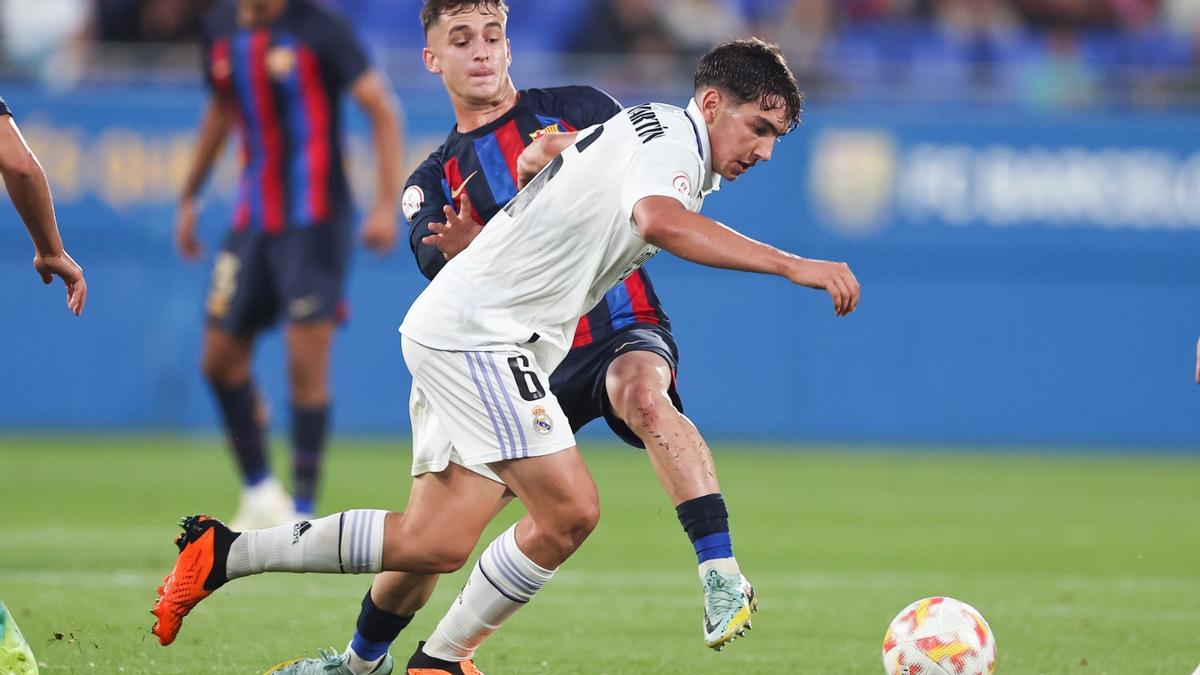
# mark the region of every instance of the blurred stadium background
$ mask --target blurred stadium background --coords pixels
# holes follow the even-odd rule
[[[624,102],[685,100],[695,54],[729,35],[758,33],[783,43],[808,93],[806,120],[763,172],[710,200],[709,213],[758,237],[813,256],[849,260],[864,285],[863,309],[848,321],[833,321],[819,294],[793,291],[780,282],[700,269],[664,258],[651,263],[683,348],[682,386],[699,427],[719,436],[783,440],[1189,446],[1200,440],[1191,372],[1200,231],[1200,137],[1198,133],[1200,5],[1192,0],[707,0],[534,3],[512,2],[513,75],[518,88],[580,81],[601,85]],[[63,230],[95,289],[86,320],[73,323],[36,288],[24,254],[1,260],[0,351],[8,354],[0,398],[0,429],[213,430],[216,413],[196,368],[207,265],[183,265],[171,247],[173,207],[204,98],[193,40],[203,2],[191,0],[3,0],[0,83],[53,184]],[[340,433],[406,433],[406,383],[394,328],[424,281],[404,249],[382,260],[360,251],[351,282],[351,321],[337,345],[335,427]],[[422,69],[417,0],[340,0],[390,75],[407,116],[410,167],[441,141],[453,122],[439,80]],[[233,150],[208,195],[201,223],[212,250],[228,225]],[[260,376],[282,407],[280,350],[266,346]],[[372,190],[365,135],[351,149],[361,204]],[[20,227],[0,230],[3,250],[24,250]]]
[[[853,451],[846,461],[901,480],[956,480],[946,465],[979,472],[947,496],[955,505],[987,492],[998,529],[964,564],[969,576],[919,588],[964,592],[996,624],[988,599],[1011,636],[1027,608],[1013,598],[1024,574],[1044,562],[1064,577],[1029,582],[1061,603],[1092,591],[1100,613],[1104,597],[1085,574],[1140,610],[1095,621],[1126,637],[1127,621],[1167,623],[1154,654],[1171,654],[1169,668],[1112,665],[1102,672],[1182,672],[1200,659],[1194,640],[1199,628],[1200,417],[1192,374],[1200,278],[1200,0],[510,0],[514,82],[519,88],[572,83],[598,84],[628,105],[647,100],[686,101],[694,57],[722,38],[754,34],[781,42],[807,94],[805,121],[767,165],[710,199],[705,212],[754,236],[806,255],[850,261],[863,287],[862,305],[852,318],[835,321],[823,294],[795,290],[776,280],[704,269],[662,256],[649,263],[682,349],[680,383],[690,415],[713,440],[724,473],[742,449],[769,472],[760,450],[768,443],[782,466],[816,447],[884,449],[884,461]],[[56,524],[106,504],[100,492],[85,504],[27,502],[57,480],[39,473],[41,447],[76,453],[79,463],[44,465],[85,480],[90,439],[108,461],[131,436],[140,462],[156,448],[218,447],[215,408],[197,368],[207,264],[184,265],[172,249],[173,208],[204,99],[195,41],[203,0],[0,0],[0,90],[49,174],[67,247],[86,269],[91,293],[83,320],[73,319],[30,270],[26,235],[5,204],[0,216],[0,482],[22,507],[9,512]],[[395,327],[424,283],[404,245],[387,258],[359,251],[351,276],[351,319],[335,346],[333,467],[354,438],[406,439],[408,384]],[[406,115],[410,169],[440,142],[454,122],[440,82],[421,67],[418,0],[330,0],[348,13],[388,74]],[[784,580],[789,564],[861,573],[828,586],[799,576],[801,589],[837,602],[841,594],[865,587],[887,603],[868,612],[869,644],[917,589],[857,540],[825,553],[783,558],[772,573]],[[906,516],[862,487],[823,492],[810,473],[783,514],[817,508],[826,520],[859,502],[843,536],[874,537],[873,516],[898,526]],[[20,570],[41,565],[37,533],[0,512],[0,594],[21,618],[18,587],[57,589],[57,583]],[[1013,585],[973,585],[996,568],[983,555],[1042,517],[1080,524],[1007,572]],[[206,195],[201,227],[211,256],[227,226],[235,166],[231,150]],[[1001,672],[1087,672],[1087,657],[1030,640],[1026,667],[1001,644]],[[261,345],[257,374],[285,427],[282,351],[276,334]],[[137,541],[165,539],[166,528],[150,526],[180,507],[148,501],[123,505]],[[364,123],[350,105],[357,201],[366,205],[372,186]],[[1101,498],[1092,514],[1043,497],[1056,490],[1050,476],[1086,495],[1125,499],[1129,512]],[[360,505],[351,480],[332,475],[327,506]],[[872,672],[873,653],[841,669],[816,652],[813,672]],[[356,609],[359,580],[342,600],[354,600],[321,639],[340,640]],[[837,457],[815,452],[816,475],[853,486],[855,477],[836,473]],[[1158,562],[1097,564],[1113,548]],[[907,556],[899,569],[945,569],[949,563]],[[403,461],[395,461],[395,487],[378,491],[392,501],[405,484]],[[643,468],[638,470],[654,508],[666,506]],[[749,661],[731,672],[790,672]],[[726,490],[751,500],[755,476]],[[804,502],[802,489],[825,496],[827,512]],[[1050,613],[1047,626],[1075,625],[1076,615]],[[685,578],[675,608],[694,611]],[[607,430],[593,424],[583,438],[607,443]],[[972,520],[961,513],[944,524],[960,533]],[[682,549],[664,574],[689,568]],[[677,536],[661,512],[657,537]],[[145,569],[164,568],[170,547],[160,553]],[[627,672],[681,672],[661,664]],[[1109,477],[1091,484],[1094,459]],[[1042,475],[1041,488],[1030,488],[1021,475]],[[232,469],[226,485],[219,494],[232,505]],[[103,569],[124,567],[111,552]],[[231,463],[209,451],[213,468]],[[1067,450],[1076,464],[1053,464]]]

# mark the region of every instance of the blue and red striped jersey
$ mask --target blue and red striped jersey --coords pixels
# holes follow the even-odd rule
[[[205,79],[212,91],[232,107],[240,129],[242,169],[233,225],[235,229],[255,228],[273,234],[290,227],[305,226],[327,222],[351,207],[349,185],[342,166],[339,97],[370,66],[365,52],[344,18],[312,0],[288,0],[283,13],[268,26],[246,27],[237,25],[235,4],[226,0],[212,10],[205,20]]]
[[[465,133],[452,129],[446,141],[417,168],[407,181],[403,201],[403,211],[410,224],[410,244],[422,273],[431,280],[446,263],[438,248],[421,243],[421,239],[430,234],[429,223],[445,221],[443,206],[450,204],[458,211],[462,192],[469,196],[474,218],[477,222],[486,223],[516,195],[517,159],[521,151],[536,138],[545,133],[574,131],[606,121],[621,110],[619,103],[602,91],[585,85],[521,90],[516,106],[501,117],[482,127]],[[572,348],[602,340],[630,324],[655,324],[669,329],[669,319],[663,310],[645,268],[640,269],[610,291],[598,305],[580,319]]]

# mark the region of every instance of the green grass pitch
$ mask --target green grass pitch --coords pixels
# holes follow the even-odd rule
[[[718,443],[715,448],[723,489],[730,504],[736,554],[762,598],[753,632],[718,655],[704,648],[700,636],[700,590],[691,548],[641,454],[595,443],[584,450],[601,490],[603,515],[596,533],[544,591],[481,649],[477,662],[488,674],[521,673],[826,673],[882,673],[878,648],[888,620],[910,601],[929,595],[952,595],[976,606],[989,621],[997,637],[1000,675],[1055,673],[1188,675],[1200,661],[1200,457],[907,451],[749,447]],[[172,563],[177,519],[196,511],[228,517],[237,497],[232,465],[218,441],[162,438],[9,438],[0,440],[0,591],[48,673],[253,673],[288,657],[347,643],[368,577],[269,575],[233,582],[193,612],[175,645],[162,649],[149,633],[154,588]],[[323,485],[323,510],[404,506],[409,485],[407,444],[335,439]],[[401,664],[432,627],[465,578],[461,572],[443,579],[438,592],[392,651]],[[499,519],[506,526],[519,512],[512,506]]]

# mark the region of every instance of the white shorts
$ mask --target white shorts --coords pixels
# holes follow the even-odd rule
[[[402,337],[403,356],[413,378],[409,407],[413,440],[413,475],[443,471],[451,461],[497,482],[504,482],[486,465],[493,462],[548,455],[573,447],[575,440],[567,418],[548,385],[549,377],[539,368],[533,353],[515,346],[505,351],[443,351],[426,347],[406,337]]]

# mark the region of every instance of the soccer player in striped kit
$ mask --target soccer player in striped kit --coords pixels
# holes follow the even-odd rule
[[[366,113],[372,129],[378,185],[375,201],[360,235],[367,247],[387,251],[395,242],[401,144],[394,103],[383,77],[373,68],[345,19],[315,0],[225,0],[206,16],[204,74],[212,96],[201,122],[193,161],[180,200],[176,228],[177,245],[184,259],[197,260],[202,252],[196,235],[197,197],[232,128],[240,135],[242,170],[231,230],[215,260],[207,300],[202,369],[214,392],[244,485],[240,505],[231,523],[244,528],[265,527],[313,514],[322,452],[327,442],[330,408],[328,362],[335,328],[344,317],[343,289],[351,252],[354,211],[343,162],[339,100],[347,92]],[[263,414],[250,371],[257,334],[275,324],[284,316],[290,390],[294,502],[272,475],[267,457]]]

